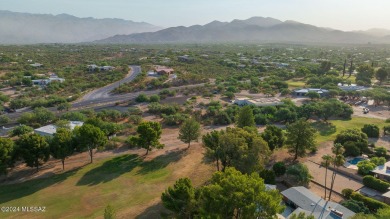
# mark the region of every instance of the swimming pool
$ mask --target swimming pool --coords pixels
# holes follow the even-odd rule
[[[348,160],[348,163],[355,165],[357,165],[358,162],[365,160],[364,158],[356,157],[350,160]]]

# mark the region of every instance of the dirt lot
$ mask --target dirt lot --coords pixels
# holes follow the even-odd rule
[[[370,106],[365,105],[363,106],[353,106],[354,113],[353,115],[355,116],[371,118],[376,118],[385,120],[389,118],[390,118],[390,108],[386,106],[378,106],[376,107],[372,105]],[[370,112],[366,114],[363,113],[363,108],[366,108],[370,109]]]

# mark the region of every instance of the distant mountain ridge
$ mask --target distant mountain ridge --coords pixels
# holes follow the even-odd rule
[[[288,20],[283,22],[273,18],[254,17],[246,20],[234,20],[231,22],[224,22],[214,21],[205,25],[197,25],[186,27],[181,26],[177,27],[173,27],[150,33],[141,33],[126,35],[117,35],[103,40],[95,41],[95,43],[213,43],[236,42],[258,43],[267,42],[306,43],[322,43],[345,44],[389,43],[390,43],[389,37],[374,35],[367,32],[348,32],[327,28],[318,27],[311,25]]]
[[[143,22],[136,22],[119,19],[108,19],[80,18],[66,14],[55,15],[22,13],[0,10],[0,44],[23,44],[46,43],[72,43],[87,42],[102,39],[118,34],[128,34],[146,32],[161,30],[162,28]]]

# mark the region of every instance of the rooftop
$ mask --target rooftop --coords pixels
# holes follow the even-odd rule
[[[293,187],[281,192],[282,195],[292,202],[298,207],[293,213],[305,212],[308,215],[312,215],[316,218],[321,219],[334,219],[341,218],[334,212],[340,212],[343,214],[343,218],[348,218],[356,214],[355,213],[341,205],[337,203],[329,201],[326,201],[306,188],[301,186],[299,187]]]
[[[377,174],[390,176],[390,160],[388,163],[387,161],[384,165],[378,166],[371,172],[376,173],[377,173]]]
[[[52,124],[45,126],[36,129],[33,131],[40,133],[48,135],[52,135],[56,133],[57,127],[56,125]],[[81,126],[85,123],[84,122],[78,121],[70,121],[69,124],[70,129],[72,130],[76,127]]]

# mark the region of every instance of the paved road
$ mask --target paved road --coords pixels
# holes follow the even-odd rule
[[[111,96],[111,92],[122,84],[130,82],[136,78],[141,72],[141,67],[139,66],[128,66],[130,67],[130,71],[129,72],[125,78],[121,80],[101,88],[92,91],[83,96],[80,101],[88,101],[102,99],[108,98]]]

